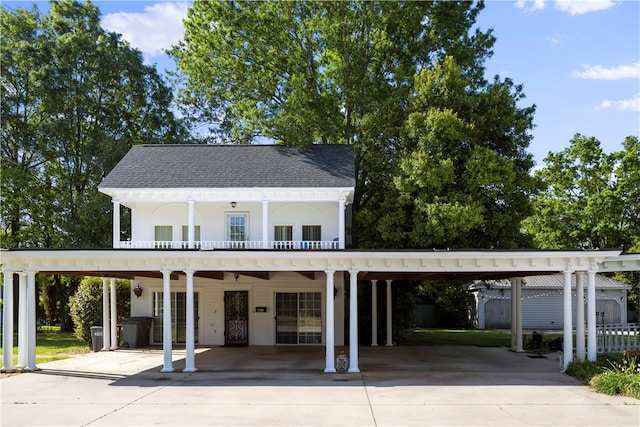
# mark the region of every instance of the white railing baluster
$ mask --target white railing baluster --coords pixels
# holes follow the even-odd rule
[[[267,244],[267,249],[282,250],[335,250],[339,249],[339,241],[269,241]],[[196,249],[208,250],[223,249],[263,249],[263,241],[196,241],[194,247]],[[121,241],[118,246],[123,249],[188,249],[188,242],[182,241]]]
[[[640,349],[640,327],[636,324],[626,323],[628,324],[606,324],[598,327],[597,336],[598,339],[597,352],[601,354],[604,353],[621,352],[636,349]]]

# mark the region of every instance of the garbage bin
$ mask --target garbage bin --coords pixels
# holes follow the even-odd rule
[[[103,328],[100,326],[92,326],[90,329],[91,333],[92,343],[92,348],[94,352],[97,352],[103,349]]]
[[[149,335],[152,321],[152,317],[132,317],[125,319],[122,325],[122,338],[125,348],[137,348],[149,346]]]

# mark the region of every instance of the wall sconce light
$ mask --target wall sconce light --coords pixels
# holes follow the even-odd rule
[[[238,273],[234,273],[234,277],[236,282],[237,282],[239,278],[239,274]]]
[[[143,288],[141,288],[139,284],[132,290],[138,299],[142,294],[143,290]]]
[[[623,296],[621,297],[620,298],[620,302],[624,302],[624,296]]]
[[[485,301],[486,297],[485,298],[485,294],[481,294],[481,301]]]
[[[235,208],[237,206],[237,202],[233,201],[230,203],[230,204],[232,208]]]

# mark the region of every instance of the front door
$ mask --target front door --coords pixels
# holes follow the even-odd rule
[[[243,346],[248,345],[248,291],[225,291],[225,346]]]

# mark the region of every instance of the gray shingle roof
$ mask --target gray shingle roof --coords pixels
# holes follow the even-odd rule
[[[297,149],[278,145],[162,145],[135,145],[102,181],[99,188],[231,188],[242,187],[246,188],[265,187],[355,187],[355,176],[353,147],[348,145],[313,145],[302,151]]]
[[[531,276],[525,277],[525,283],[522,288],[558,289],[562,289],[564,285],[564,274],[552,274],[548,275]],[[597,289],[630,289],[630,286],[624,283],[615,280],[600,274],[595,274],[595,285]],[[510,282],[507,280],[500,280],[494,281],[489,280],[483,282],[497,289],[510,288]],[[576,276],[572,274],[572,288],[575,289],[576,283]],[[585,273],[583,280],[585,288],[587,284],[587,276]]]

